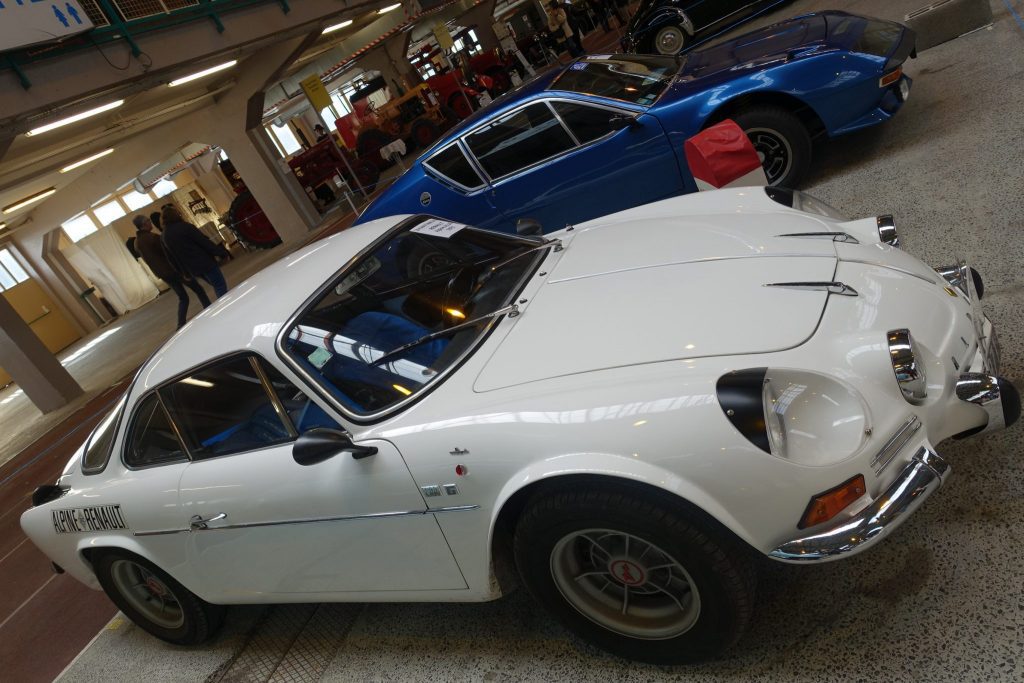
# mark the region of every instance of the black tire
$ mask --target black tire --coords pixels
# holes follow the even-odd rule
[[[107,550],[94,559],[94,568],[99,582],[108,596],[120,610],[142,629],[167,642],[178,645],[195,645],[204,642],[214,634],[223,622],[224,610],[223,606],[211,605],[196,596],[161,569],[145,559],[123,550]],[[156,607],[158,600],[161,607],[167,607],[166,616],[162,622],[147,613],[151,606],[156,613],[165,614]],[[139,589],[133,595],[131,590],[132,583]]]
[[[755,148],[762,157],[763,166],[770,185],[796,188],[809,167],[812,154],[812,141],[807,128],[795,114],[783,108],[774,106],[756,106],[738,113],[731,118],[748,134]]]
[[[440,127],[430,119],[422,118],[414,120],[410,128],[410,134],[417,147],[421,149],[425,149],[431,145],[441,134]]]
[[[373,164],[364,160],[357,160],[353,167],[353,169],[363,189],[366,197],[368,196],[375,190],[381,174],[379,169]],[[358,188],[354,187],[351,189],[358,190]]]
[[[514,555],[521,579],[535,598],[574,632],[604,650],[626,658],[658,664],[688,663],[713,657],[735,643],[745,631],[750,620],[756,580],[749,548],[697,512],[673,501],[626,484],[540,495],[530,502],[518,522],[514,538]],[[617,557],[614,533],[633,539],[633,552],[646,547],[639,559],[630,554],[628,542]],[[623,594],[628,598],[632,586],[634,615],[616,615]],[[566,572],[566,560],[580,563]],[[606,544],[603,554],[596,549]]]
[[[363,131],[357,136],[356,146],[358,157],[373,164],[380,170],[390,167],[394,162],[382,159],[379,153],[380,148],[389,144],[395,140],[394,136],[378,128],[371,128]]]

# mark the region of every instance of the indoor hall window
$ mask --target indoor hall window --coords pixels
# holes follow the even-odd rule
[[[425,163],[427,167],[448,179],[468,188],[475,188],[480,186],[484,183],[463,153],[458,144],[453,144],[435,154]]]
[[[295,153],[301,151],[302,147],[295,135],[287,124],[281,125],[272,124],[268,128],[277,141],[280,147],[287,156]]]
[[[291,427],[268,391],[252,356],[234,356],[194,371],[191,375],[162,387],[160,392],[180,429],[184,438],[196,460],[252,450],[286,442],[294,438]]]
[[[484,169],[493,179],[513,173],[570,149],[574,146],[572,139],[543,101],[528,106],[485,126],[466,136],[465,141]]]
[[[157,182],[151,189],[154,195],[159,199],[171,193],[177,189],[177,186],[174,180],[169,178],[164,178]]]
[[[622,128],[613,124],[613,119],[624,116],[624,114],[607,109],[562,101],[551,102],[555,110],[582,145],[604,136],[613,131]]]
[[[95,207],[94,206],[93,213],[103,226],[107,226],[115,220],[124,216],[126,212],[121,204],[115,200]]]
[[[143,467],[187,460],[184,450],[168,417],[156,394],[152,392],[140,405],[136,411],[132,424],[124,462],[131,467]]]
[[[139,210],[147,206],[155,200],[148,193],[141,193],[133,190],[121,196],[122,200],[131,211]]]
[[[5,248],[0,248],[0,292],[28,280],[29,276],[15,259],[9,249]]]
[[[81,214],[65,222],[61,226],[72,242],[77,242],[83,238],[93,233],[97,232],[98,228],[92,218],[86,214]]]

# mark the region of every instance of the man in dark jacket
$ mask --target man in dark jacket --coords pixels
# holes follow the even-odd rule
[[[231,257],[223,246],[212,242],[193,225],[185,221],[176,207],[168,206],[162,210],[163,233],[162,240],[169,256],[179,269],[195,278],[201,278],[213,287],[217,297],[226,293],[227,285],[217,262]]]
[[[161,238],[153,232],[154,225],[149,217],[138,215],[132,219],[137,231],[134,241],[134,246],[155,276],[165,281],[178,297],[178,328],[180,329],[186,322],[189,300],[184,288],[188,287],[195,293],[203,308],[208,307],[211,302],[202,287],[192,278],[185,278],[173,267],[166,254]]]

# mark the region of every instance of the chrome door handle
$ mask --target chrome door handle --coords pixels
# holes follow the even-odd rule
[[[205,530],[209,528],[207,523],[218,521],[226,518],[227,514],[222,512],[217,514],[212,517],[205,519],[198,515],[193,516],[190,520],[190,530]]]

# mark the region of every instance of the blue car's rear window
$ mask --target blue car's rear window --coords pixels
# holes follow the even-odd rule
[[[549,89],[601,96],[646,106],[654,103],[679,71],[680,63],[675,57],[650,55],[606,55],[586,57],[574,63],[553,81]]]

